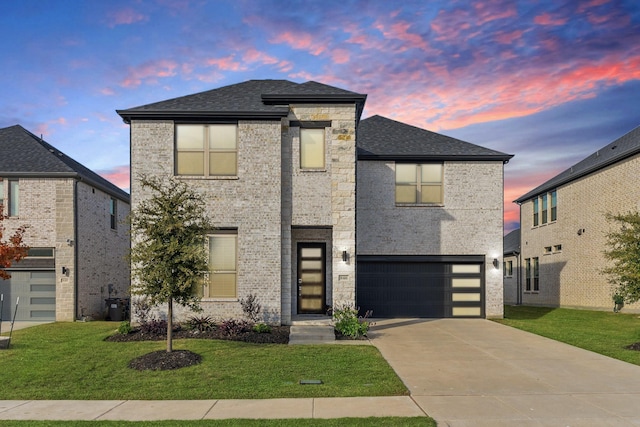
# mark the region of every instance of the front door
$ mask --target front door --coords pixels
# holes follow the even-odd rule
[[[297,300],[298,314],[325,314],[325,309],[325,243],[298,243],[298,283]]]

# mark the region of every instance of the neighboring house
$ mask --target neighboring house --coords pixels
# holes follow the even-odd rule
[[[640,206],[640,187],[637,182],[640,171],[640,126],[514,201],[520,205],[522,278],[522,304],[529,305],[599,309],[613,309],[612,288],[602,270],[607,264],[602,252],[606,249],[606,233],[612,230],[614,225],[606,221],[606,213],[623,213],[637,210]],[[632,310],[640,308],[639,303],[625,307]]]
[[[211,268],[202,288],[204,313],[218,317],[242,317],[239,299],[256,294],[269,322],[288,324],[301,315],[325,315],[329,308],[355,304],[379,317],[417,316],[424,317],[502,317],[502,284],[499,267],[502,252],[503,166],[510,156],[377,116],[360,121],[366,95],[314,82],[300,84],[284,80],[255,80],[117,112],[131,127],[132,208],[150,195],[140,186],[139,175],[177,176],[205,197],[207,210],[216,227],[208,237]],[[178,309],[178,317],[191,313]]]
[[[105,313],[105,299],[111,297],[127,297],[129,287],[129,267],[126,257],[129,245],[128,226],[125,221],[129,211],[129,194],[80,164],[19,125],[0,129],[0,201],[7,216],[4,222],[8,234],[21,225],[28,226],[24,243],[30,247],[27,257],[7,270],[12,275],[9,280],[0,280],[0,292],[4,295],[5,307],[2,320],[9,320],[17,297],[21,297],[16,320],[69,321],[88,317],[103,318]]]
[[[521,250],[520,245],[520,229],[516,229],[507,234],[504,238],[504,249],[503,269],[504,301],[504,305],[518,305],[522,303],[521,299],[522,295],[521,280],[521,259],[520,254]]]

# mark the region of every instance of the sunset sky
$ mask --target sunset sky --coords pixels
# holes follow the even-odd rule
[[[513,200],[640,124],[640,4],[637,0],[409,1],[324,1],[84,0],[0,0],[0,72],[0,128],[20,124],[75,159],[127,190],[129,185],[129,129],[114,111],[253,79],[286,79],[298,82],[313,80],[368,95],[363,117],[378,114],[516,156],[505,166],[505,232],[518,226],[519,211]]]

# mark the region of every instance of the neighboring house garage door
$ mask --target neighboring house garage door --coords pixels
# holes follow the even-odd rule
[[[11,321],[15,310],[17,296],[19,299],[19,303],[16,320],[23,321],[55,321],[55,271],[38,270],[40,271],[9,271],[11,278],[7,280],[0,280],[0,291],[3,295],[4,301],[4,306],[2,314],[2,321]]]
[[[484,256],[357,256],[357,303],[362,311],[373,310],[373,317],[384,318],[411,317],[432,318],[467,317],[484,317]]]

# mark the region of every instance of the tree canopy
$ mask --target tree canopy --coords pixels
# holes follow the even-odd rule
[[[635,211],[616,215],[608,214],[606,218],[618,228],[607,234],[607,248],[604,252],[605,257],[613,263],[602,271],[609,276],[609,281],[614,287],[614,292],[623,298],[625,302],[632,303],[640,300],[640,212]]]
[[[170,177],[165,180],[155,177],[141,176],[140,181],[143,189],[151,190],[151,196],[138,204],[131,214],[132,246],[130,256],[132,264],[132,276],[136,280],[132,287],[132,294],[146,295],[154,306],[165,302],[168,308],[167,319],[167,352],[172,352],[172,332],[173,302],[199,311],[199,287],[203,285],[204,274],[207,270],[208,254],[205,245],[206,234],[213,228],[205,213],[203,197],[190,189],[185,182]]]
[[[3,213],[3,207],[0,203],[0,279],[8,279],[11,277],[9,273],[4,270],[8,268],[15,262],[19,261],[27,255],[28,248],[29,247],[23,244],[23,238],[27,227],[23,226],[18,227],[13,234],[7,240],[3,240],[3,237],[6,230],[3,222],[6,217]]]

